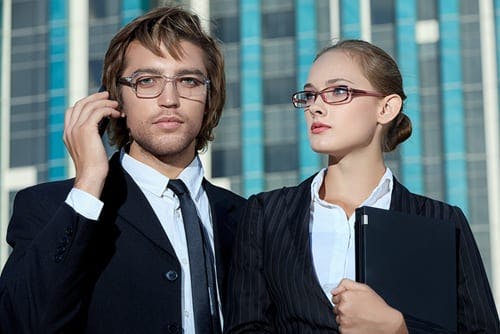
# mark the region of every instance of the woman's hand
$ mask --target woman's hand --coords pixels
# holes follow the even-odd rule
[[[332,292],[332,301],[335,305],[334,312],[336,315],[336,321],[339,326],[339,331],[346,334],[355,333],[368,333],[372,334],[379,333],[385,333],[404,334],[408,333],[402,314],[397,310],[391,307],[373,290],[369,286],[347,279],[343,279],[337,287]]]

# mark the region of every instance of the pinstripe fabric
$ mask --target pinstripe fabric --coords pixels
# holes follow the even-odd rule
[[[250,197],[237,235],[229,278],[228,292],[225,306],[225,333],[263,333],[267,332],[280,333],[338,333],[331,305],[322,291],[315,274],[312,259],[309,236],[309,217],[311,177],[296,187],[285,188],[255,195]],[[391,210],[422,215],[436,218],[456,220],[460,233],[459,244],[458,283],[458,312],[460,333],[500,333],[498,316],[480,256],[468,224],[461,210],[450,205],[411,193],[394,179],[394,187],[391,200]],[[434,330],[424,323],[410,317],[404,317],[411,333],[430,333]]]

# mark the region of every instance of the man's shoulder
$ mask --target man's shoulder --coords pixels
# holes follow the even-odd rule
[[[206,192],[210,195],[216,195],[218,199],[236,203],[243,204],[246,202],[246,199],[238,194],[230,190],[214,184],[209,181],[205,179],[204,178],[203,185],[204,187]]]
[[[22,189],[17,192],[16,197],[19,198],[38,196],[42,196],[52,198],[56,198],[61,197],[65,198],[66,196],[73,186],[74,182],[74,179],[68,179],[64,180],[54,181],[45,182],[30,186]]]
[[[28,220],[33,221],[42,221],[56,211],[65,200],[73,185],[73,180],[64,180],[60,181],[54,181],[37,184],[18,191],[15,196],[12,209],[12,220],[19,221],[24,221]]]

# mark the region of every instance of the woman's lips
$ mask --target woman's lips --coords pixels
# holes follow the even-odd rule
[[[311,132],[314,134],[318,134],[323,132],[331,128],[330,126],[322,123],[317,122],[313,122],[311,126]]]

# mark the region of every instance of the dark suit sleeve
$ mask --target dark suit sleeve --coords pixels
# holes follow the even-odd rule
[[[268,293],[264,271],[264,247],[263,243],[264,225],[264,220],[262,204],[258,197],[252,195],[249,199],[243,215],[243,220],[239,226],[234,246],[234,251],[229,272],[228,289],[224,319],[225,333],[257,333],[274,332],[272,326],[272,304]]]
[[[457,226],[459,230],[458,275],[458,333],[500,333],[500,328],[498,315],[481,257],[469,225],[462,211],[456,206],[454,212],[457,217]]]
[[[97,224],[80,216],[69,206],[62,201],[51,201],[46,191],[39,191],[34,187],[19,192],[15,198],[12,218],[9,224],[7,240],[13,249],[0,278],[0,333],[48,333],[69,331],[81,314],[85,278],[84,263],[94,255],[88,246],[89,240],[95,232]]]

